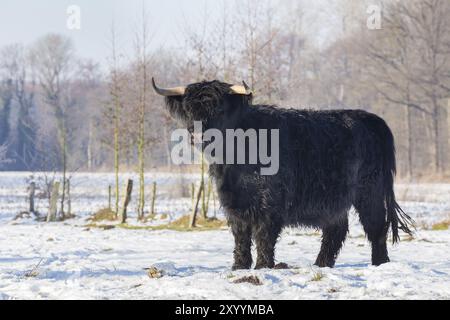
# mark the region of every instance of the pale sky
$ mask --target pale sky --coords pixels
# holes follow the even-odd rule
[[[114,19],[118,35],[119,45],[130,47],[133,40],[133,33],[140,18],[142,5],[142,0],[43,0],[36,1],[31,0],[0,0],[0,47],[13,43],[31,44],[40,37],[50,32],[64,34],[71,37],[80,56],[92,58],[103,63],[109,53],[109,43],[111,23]],[[204,0],[146,0],[145,5],[150,17],[150,26],[159,33],[152,40],[153,47],[170,47],[175,45],[179,40],[176,35],[182,26],[184,21],[195,15],[197,10],[203,10],[205,4]],[[81,10],[81,30],[69,30],[66,26],[68,15],[66,11],[70,5],[78,5]],[[208,1],[207,5],[214,5],[213,1]]]
[[[115,23],[118,36],[118,46],[131,49],[135,30],[140,20],[142,11],[142,0],[17,0],[0,0],[0,47],[14,43],[31,44],[40,37],[51,32],[67,35],[72,39],[79,56],[93,59],[104,65],[110,52],[110,32],[112,21]],[[178,41],[183,41],[182,37],[177,36],[186,24],[195,24],[205,10],[213,14],[220,5],[220,1],[212,0],[145,0],[146,9],[150,17],[149,26],[158,33],[153,37],[151,47],[156,48],[177,46]],[[69,30],[66,26],[68,17],[67,8],[71,5],[78,5],[81,10],[81,30]],[[314,10],[319,13],[327,9],[327,6],[318,5],[328,0],[315,1],[304,1],[310,10]],[[326,30],[327,20],[319,25],[318,31]],[[230,0],[230,3],[236,3],[236,0]],[[272,0],[276,1],[293,1],[291,0]],[[320,36],[316,32],[315,37]],[[213,20],[214,16],[208,18]]]

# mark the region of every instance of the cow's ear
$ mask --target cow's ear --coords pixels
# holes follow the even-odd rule
[[[249,106],[253,105],[252,104],[253,98],[253,93],[252,91],[249,95],[245,96],[246,101],[246,105]]]
[[[253,90],[249,87],[245,81],[242,81],[243,85],[248,93],[246,97],[247,97],[247,105],[251,105],[252,104],[253,96]]]
[[[238,96],[238,104],[240,107],[241,108],[246,108],[251,106],[252,104],[253,97],[253,93],[249,93],[248,95],[242,95]]]
[[[225,101],[225,112],[229,114],[231,114],[237,111],[242,110],[248,108],[251,103],[251,96],[249,95],[230,95],[226,96],[228,97]]]

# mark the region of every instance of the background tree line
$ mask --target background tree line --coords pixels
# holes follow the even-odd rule
[[[245,80],[254,89],[256,102],[298,108],[361,108],[378,114],[387,120],[396,137],[399,174],[405,179],[444,179],[449,177],[450,45],[450,3],[446,0],[379,1],[382,11],[381,30],[369,30],[366,24],[369,1],[329,0],[327,10],[313,11],[306,1],[240,0],[238,7],[234,1],[206,2],[193,23],[183,22],[177,35],[178,45],[171,48],[160,48],[151,41],[158,28],[152,25],[151,9],[143,6],[140,20],[137,24],[133,43],[128,44],[131,54],[126,54],[120,44],[120,34],[128,26],[111,26],[110,49],[107,66],[102,68],[98,62],[79,58],[70,39],[57,34],[45,35],[30,46],[12,44],[0,50],[0,166],[5,170],[51,170],[62,171],[135,169],[142,175],[144,170],[156,167],[170,167],[170,133],[176,126],[165,111],[162,100],[152,92],[150,80],[153,75],[164,85],[179,85],[207,79],[219,79],[230,83]],[[315,27],[313,22],[320,13],[323,23]],[[327,28],[331,30],[328,37],[320,32]]]

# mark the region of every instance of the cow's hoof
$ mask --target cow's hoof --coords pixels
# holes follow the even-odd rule
[[[255,265],[255,269],[262,269],[267,268],[269,269],[274,268],[274,264],[272,263],[258,263]]]
[[[330,261],[319,259],[318,258],[314,264],[315,265],[321,268],[330,267],[328,268],[333,268],[335,263],[333,262],[335,261]]]
[[[234,264],[232,267],[232,271],[238,270],[242,270],[249,269],[252,267],[250,266],[242,265],[238,265]]]
[[[277,264],[274,267],[274,269],[290,269],[289,265],[285,263],[281,262]]]
[[[373,259],[372,261],[372,265],[378,266],[382,264],[390,262],[390,259],[387,257],[382,257],[384,258]]]

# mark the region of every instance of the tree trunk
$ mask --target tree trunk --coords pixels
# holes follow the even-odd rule
[[[153,182],[152,194],[151,211],[151,213],[152,217],[155,213],[155,209],[156,195],[156,190],[157,186],[156,182]]]
[[[210,202],[211,194],[213,188],[212,187],[212,180],[210,177],[208,180],[208,190],[204,192],[205,193],[207,194],[206,201],[206,205],[204,218],[206,219],[209,211],[209,206]]]
[[[71,200],[70,179],[67,179],[66,183],[67,189],[67,216],[71,217],[70,216],[72,215],[71,206]]]
[[[203,191],[201,195],[202,196],[201,198],[202,202],[201,203],[201,208],[202,216],[205,220],[207,217],[206,199],[206,195],[205,178],[204,179],[205,172],[205,167],[204,154],[202,150],[201,157],[201,187]]]
[[[197,194],[197,197],[195,205],[193,208],[191,215],[189,224],[189,228],[193,228],[196,226],[196,222],[198,207],[200,201],[201,195],[203,191],[204,186],[205,185],[201,184]]]
[[[112,207],[111,206],[112,190],[112,188],[110,184],[108,187],[108,208],[110,211]]]
[[[50,202],[49,211],[47,217],[47,222],[51,222],[56,221],[57,205],[59,194],[60,181],[55,181],[53,185],[53,186],[50,197]]]
[[[139,165],[139,179],[138,212],[138,219],[142,219],[144,218],[145,196],[145,186],[144,165],[144,144],[143,137],[142,137],[138,147]]]
[[[436,114],[437,120],[437,133],[438,135],[436,143],[439,145],[439,155],[438,153],[439,159],[440,169],[438,173],[442,176],[447,172],[448,166],[449,149],[448,146],[448,112],[447,107],[450,107],[450,99],[442,99],[437,102],[437,116]],[[449,104],[449,106],[446,105]]]
[[[30,184],[29,191],[29,213],[32,214],[36,216],[35,207],[35,192],[36,186],[35,182],[31,182]]]
[[[64,120],[61,120],[62,124],[61,125],[61,141],[62,163],[62,174],[63,172],[62,180],[63,184],[62,187],[62,191],[60,203],[60,210],[61,220],[64,220],[65,216],[65,209],[64,207],[66,190],[67,158],[66,131],[65,127]]]
[[[444,145],[443,146],[443,172],[446,174],[450,172],[450,134],[449,130],[450,124],[450,98],[449,98],[445,100],[447,101],[443,101],[443,106],[445,106],[446,107],[442,109],[443,111],[442,123],[443,135],[444,135],[442,140]]]
[[[166,153],[168,170],[171,171],[171,163],[172,165],[171,158],[170,145],[170,141],[168,135],[167,128],[167,124],[164,124],[163,128],[165,144],[165,149]]]
[[[120,189],[119,184],[119,151],[118,134],[118,130],[117,123],[116,123],[114,131],[114,161],[115,181],[115,213],[116,219],[118,218],[119,210]]]
[[[440,113],[439,110],[439,106],[435,98],[432,99],[433,103],[433,123],[434,137],[435,159],[435,173],[437,174],[441,174],[442,172],[441,157],[442,159],[441,150],[441,142],[439,118]]]
[[[92,129],[93,131],[92,121],[90,121],[89,124],[88,138],[87,151],[87,165],[89,172],[92,168]]]
[[[216,194],[214,190],[212,192],[213,202],[213,206],[214,218],[216,218]]]
[[[409,181],[412,181],[413,177],[413,148],[414,144],[413,139],[413,126],[412,111],[408,105],[406,106],[407,120],[407,126],[408,144],[407,157],[408,165],[407,163],[408,177]]]

